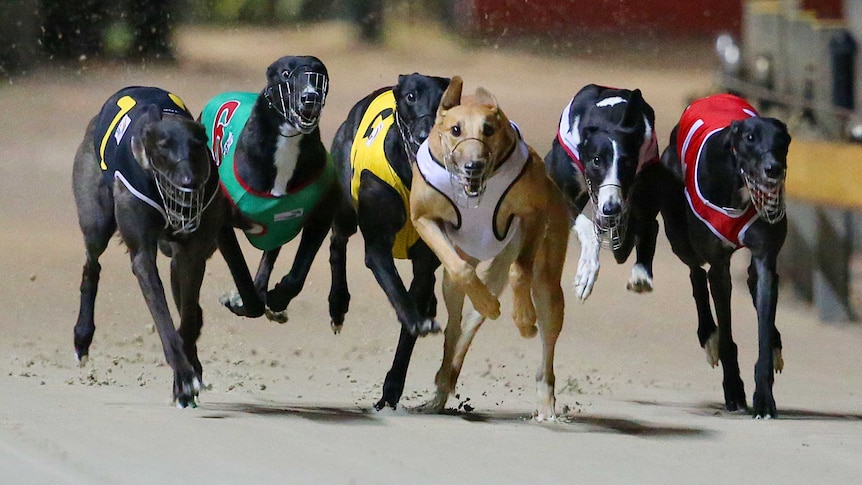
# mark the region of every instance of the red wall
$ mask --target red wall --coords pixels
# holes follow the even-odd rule
[[[688,35],[693,33],[712,34],[725,31],[739,32],[742,10],[742,1],[723,0],[473,0],[460,1],[461,12],[466,14],[472,21],[465,23],[464,27],[476,33],[498,35],[504,32],[514,34],[532,33],[559,34],[576,34],[580,32],[619,32],[623,33],[648,31],[657,34]]]
[[[462,29],[480,35],[525,34],[576,35],[581,32],[603,32],[626,33],[649,32],[656,35],[714,35],[721,32],[739,33],[744,0],[456,0]],[[841,18],[842,0],[801,0],[802,9],[814,10],[819,18]]]

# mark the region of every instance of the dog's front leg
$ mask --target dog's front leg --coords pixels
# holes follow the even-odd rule
[[[487,318],[494,319],[498,318],[500,314],[500,304],[498,298],[492,294],[478,276],[474,267],[464,260],[457,252],[443,232],[438,222],[426,217],[421,216],[413,219],[414,225],[420,236],[436,255],[453,281],[463,289],[473,304],[474,308]]]
[[[195,398],[199,393],[201,384],[194,369],[184,354],[183,343],[174,326],[167,303],[164,290],[156,264],[155,244],[151,247],[136,248],[130,245],[130,252],[133,272],[137,278],[143,295],[154,321],[162,343],[165,356],[174,373],[173,397],[178,407],[195,406]]]
[[[778,290],[778,279],[776,271],[776,256],[772,254],[762,254],[752,256],[752,263],[757,275],[755,305],[757,314],[759,347],[758,358],[755,365],[755,390],[753,400],[754,414],[755,418],[772,418],[777,416],[776,406],[772,390],[774,379],[774,370],[779,368],[775,361],[776,356],[775,352],[776,346],[773,340],[777,332],[775,328],[775,320]],[[780,347],[778,355],[780,359]]]
[[[599,273],[600,266],[599,259],[600,245],[596,235],[593,222],[583,214],[579,214],[575,220],[574,228],[581,246],[581,251],[578,263],[576,276],[574,282],[576,296],[582,302],[586,300],[590,295]]]

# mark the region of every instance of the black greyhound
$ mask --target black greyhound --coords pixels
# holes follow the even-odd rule
[[[557,134],[544,161],[550,176],[565,195],[581,245],[581,251],[575,282],[576,296],[583,301],[589,296],[598,274],[600,241],[606,239],[618,264],[625,262],[636,244],[637,248],[636,262],[627,286],[632,292],[652,291],[652,265],[658,228],[656,218],[660,208],[660,199],[653,197],[653,187],[661,178],[656,136],[654,110],[643,98],[640,90],[614,89],[591,84],[581,89],[564,109]],[[593,222],[582,213],[588,202],[592,202],[595,213]]]
[[[330,228],[340,194],[333,165],[321,140],[318,125],[328,89],[328,75],[324,63],[312,56],[284,56],[267,68],[267,87],[260,93],[229,92],[220,94],[209,101],[200,116],[210,138],[213,156],[218,166],[222,187],[232,205],[230,220],[232,226],[243,229],[249,241],[263,252],[256,276],[252,280],[233,228],[228,224],[219,236],[219,248],[228,264],[239,293],[224,297],[221,302],[234,313],[241,316],[256,317],[264,313],[271,319],[282,322],[286,320],[284,311],[289,303],[302,289],[315,256]],[[282,246],[301,233],[301,239],[291,270],[267,293],[271,271]]]
[[[671,134],[669,145],[662,155],[662,163],[673,175],[674,188],[661,192],[666,196],[662,209],[666,233],[675,254],[688,266],[698,317],[698,337],[711,366],[722,365],[725,403],[729,411],[747,410],[746,397],[738,366],[737,349],[731,330],[731,293],[730,258],[739,247],[747,247],[751,253],[747,284],[757,313],[759,350],[755,368],[754,416],[758,418],[776,417],[776,408],[772,390],[775,373],[783,369],[781,337],[775,325],[778,284],[776,261],[787,232],[783,194],[787,153],[791,139],[784,123],[776,119],[760,117],[746,101],[733,95],[715,95],[694,102],[686,110]],[[717,328],[710,307],[710,293],[714,304]],[[708,273],[701,267],[709,263]]]
[[[74,330],[76,355],[82,367],[86,362],[94,333],[94,307],[101,267],[98,260],[117,228],[129,251],[132,267],[161,339],[166,359],[174,372],[173,397],[179,407],[194,406],[202,382],[202,367],[197,355],[196,342],[202,326],[202,311],[199,305],[199,295],[207,260],[216,249],[217,237],[228,207],[218,188],[216,171],[207,147],[207,138],[203,127],[195,122],[180,98],[159,88],[129,87],[114,94],[89,124],[75,157],[73,172],[73,187],[80,226],[84,237],[86,257],[80,289],[81,297],[79,315]],[[157,246],[171,257],[171,287],[181,320],[179,330],[175,329],[156,264]]]
[[[417,336],[441,330],[435,319],[437,301],[434,295],[435,278],[434,272],[440,263],[433,253],[418,236],[410,221],[409,208],[409,194],[412,178],[412,164],[419,146],[427,137],[434,123],[437,107],[450,79],[415,74],[400,75],[396,86],[381,88],[358,102],[352,109],[334,137],[331,151],[336,164],[343,193],[342,204],[335,217],[331,239],[332,292],[330,296],[330,310],[336,330],[342,325],[349,305],[346,276],[346,247],[349,237],[356,232],[357,225],[362,232],[365,244],[365,263],[371,270],[394,308],[402,328],[392,366],[385,378],[382,398],[374,405],[378,411],[386,406],[395,408],[403,392],[409,362]],[[412,260],[413,279],[408,292],[396,269],[394,258]]]

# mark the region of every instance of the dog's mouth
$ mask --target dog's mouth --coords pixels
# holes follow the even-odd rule
[[[619,249],[622,245],[625,237],[629,213],[628,206],[624,206],[620,213],[612,215],[606,215],[596,209],[593,220],[596,236],[602,246],[614,250]]]
[[[622,246],[625,237],[628,219],[629,209],[629,205],[624,197],[621,202],[621,206],[620,211],[614,214],[606,214],[601,210],[598,199],[599,191],[604,185],[599,185],[599,190],[594,190],[591,182],[589,178],[584,176],[588,194],[594,207],[593,224],[596,237],[602,247],[617,250]]]
[[[486,144],[483,140],[475,138],[468,138],[460,141],[443,157],[444,165],[449,174],[457,204],[462,207],[469,208],[478,207],[486,187],[487,182],[493,171],[491,164],[484,160],[472,160],[462,164],[457,162],[457,150],[460,144],[470,141]]]
[[[303,134],[311,133],[318,126],[328,91],[328,74],[312,71],[301,71],[297,70],[290,74],[287,81],[268,86],[263,93],[271,108],[277,112],[281,118],[295,127]]]
[[[153,170],[155,183],[162,200],[166,218],[174,234],[187,234],[195,232],[199,227],[203,213],[215,197],[218,190],[214,190],[210,197],[206,198],[206,188],[209,175],[197,187],[185,187],[177,184],[166,174],[158,170]]]
[[[776,178],[762,177],[764,178],[754,177],[743,170],[742,177],[750,199],[759,216],[769,224],[774,224],[782,220],[786,215],[785,192],[785,177],[783,176]]]
[[[406,152],[411,161],[415,161],[416,154],[423,141],[427,138],[427,131],[423,133],[421,129],[417,130],[417,126],[423,121],[431,117],[433,125],[433,114],[422,115],[411,122],[406,122],[397,109],[395,115],[396,126],[398,127],[404,146]],[[419,131],[418,136],[416,131]]]

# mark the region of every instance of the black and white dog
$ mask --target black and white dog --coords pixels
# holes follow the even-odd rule
[[[759,117],[753,107],[739,97],[723,94],[697,100],[687,108],[671,134],[669,145],[662,155],[662,164],[674,174],[675,188],[665,191],[662,212],[666,232],[674,252],[688,267],[698,316],[698,337],[712,367],[722,363],[724,396],[727,409],[731,411],[747,409],[746,397],[738,366],[737,349],[731,330],[731,289],[730,258],[739,247],[747,247],[752,254],[748,272],[748,286],[757,313],[759,349],[755,370],[754,416],[758,418],[776,417],[776,408],[772,390],[775,373],[783,369],[781,337],[775,325],[778,288],[777,257],[787,233],[784,198],[786,159],[791,139],[784,123],[776,119]],[[717,327],[710,306],[710,294],[714,305]],[[708,273],[701,267],[709,263]]]
[[[340,196],[334,166],[321,141],[318,125],[328,90],[328,73],[323,63],[313,56],[284,56],[267,68],[267,85],[261,93],[225,92],[209,100],[200,117],[210,138],[212,153],[218,167],[222,188],[232,205],[231,224],[243,230],[251,244],[264,252],[253,282],[232,227],[226,226],[219,237],[219,248],[228,264],[239,293],[224,297],[221,302],[237,315],[255,317],[264,313],[274,321],[287,321],[284,311],[289,303],[302,289],[314,258],[329,230]],[[301,233],[301,240],[290,271],[273,289],[267,292],[271,271],[282,246]]]
[[[581,89],[566,107],[561,116],[558,132],[544,161],[550,176],[565,195],[581,246],[581,252],[575,280],[576,295],[583,302],[590,294],[599,272],[599,252],[603,239],[609,244],[618,263],[625,262],[636,244],[637,259],[627,286],[632,292],[652,291],[652,265],[658,228],[656,218],[660,208],[660,200],[654,197],[652,186],[659,170],[654,110],[643,98],[640,90],[616,89],[589,84]],[[590,201],[595,211],[592,222],[583,211]]]
[[[331,241],[332,292],[330,296],[330,310],[335,327],[340,329],[349,305],[346,276],[346,247],[349,237],[356,232],[357,225],[362,232],[365,244],[365,262],[386,294],[401,324],[399,341],[393,363],[385,379],[382,398],[374,405],[379,410],[386,406],[395,408],[402,394],[409,362],[417,336],[441,330],[435,319],[437,301],[434,295],[435,278],[434,272],[440,263],[434,254],[419,237],[411,222],[409,210],[409,195],[412,179],[412,166],[419,146],[427,137],[434,123],[438,104],[449,82],[448,78],[430,77],[415,73],[410,75],[400,75],[397,85],[380,89],[361,100],[353,107],[335,135],[331,150],[339,172],[343,204],[336,214]],[[395,258],[412,260],[413,279],[408,291],[395,267]]]
[[[74,330],[75,349],[80,365],[85,365],[94,333],[94,307],[101,267],[98,260],[117,229],[129,250],[132,267],[161,339],[166,359],[174,372],[173,397],[179,407],[194,406],[202,382],[202,367],[197,355],[196,343],[202,326],[202,312],[198,301],[207,260],[216,249],[217,239],[227,207],[219,189],[216,170],[207,147],[207,136],[202,126],[195,121],[179,97],[162,89],[147,87],[130,87],[121,90],[108,99],[97,116],[90,122],[75,157],[73,172],[73,186],[79,221],[86,248],[86,257],[80,289],[81,294],[79,315]],[[156,264],[157,246],[171,257],[171,287],[181,320],[179,330],[175,329]]]

